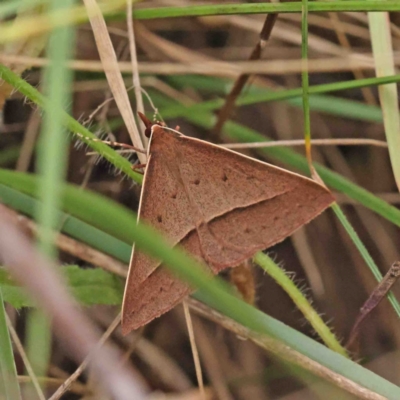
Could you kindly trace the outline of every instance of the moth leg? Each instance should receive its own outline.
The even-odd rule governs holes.
[[[143,174],[143,172],[138,170],[145,168],[147,164],[133,164],[132,166],[131,164],[131,169],[139,173]]]

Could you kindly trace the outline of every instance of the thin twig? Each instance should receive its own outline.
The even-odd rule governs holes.
[[[235,104],[236,100],[251,76],[250,74],[242,74],[236,80],[230,92],[226,98],[225,103],[219,111],[217,121],[213,129],[214,134],[218,137],[225,123],[229,119]],[[265,47],[277,18],[279,14],[268,14],[266,18],[260,34],[260,38],[253,50],[248,60],[259,60],[261,56],[262,51]]]
[[[11,336],[25,366],[27,372],[30,378],[40,400],[46,400],[46,399],[42,390],[35,374],[21,342],[7,314],[6,313],[7,325],[10,332]]]
[[[202,321],[197,317],[195,325],[196,327],[198,345],[202,355],[203,363],[213,391],[215,394],[215,398],[222,400],[233,400],[233,396],[231,393],[226,380],[226,374],[224,374],[224,356],[220,352],[217,344],[211,339],[216,339],[211,333],[209,329],[205,326],[204,321]],[[216,327],[217,331],[220,327]]]
[[[23,142],[21,148],[19,157],[16,166],[16,171],[27,171],[29,167],[34,149],[38,133],[41,120],[39,111],[36,107],[31,114],[25,131]]]
[[[51,386],[59,386],[64,380],[59,378],[45,377],[37,377],[38,383],[39,381],[42,385]],[[87,390],[86,386],[79,382],[74,382],[70,388],[70,392],[73,392],[74,394],[81,395],[88,395],[89,391]],[[32,381],[30,377],[28,376],[23,375],[19,375],[18,378],[18,382],[21,384],[31,383]]]
[[[132,68],[132,76],[134,89],[135,93],[136,103],[136,112],[145,113],[142,95],[140,79],[139,74],[139,69],[138,65],[136,48],[132,14],[132,0],[127,0],[127,20],[128,34],[130,53]],[[143,126],[139,124],[139,131],[141,135],[142,142],[146,148],[148,140],[144,132]]]
[[[400,262],[398,261],[393,263],[388,271],[383,278],[375,288],[369,297],[363,305],[350,333],[348,341],[345,346],[349,348],[355,341],[359,334],[361,324],[365,319],[378,305],[387,295],[390,291],[392,287],[400,277]]]
[[[48,400],[56,400],[60,399],[63,394],[68,390],[71,385],[82,373],[89,363],[91,358],[90,353],[82,362],[78,368],[75,371],[56,391]],[[121,319],[121,314],[118,314],[117,316],[104,333],[96,345],[98,349],[103,345],[119,324]]]
[[[200,361],[197,347],[194,335],[193,325],[188,305],[184,299],[183,304],[184,313],[187,326],[192,353],[195,366],[196,375],[201,396],[205,400],[206,396],[204,386],[202,370]]]

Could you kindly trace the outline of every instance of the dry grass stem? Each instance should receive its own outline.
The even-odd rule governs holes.
[[[195,366],[196,375],[200,392],[203,399],[205,400],[206,398],[203,379],[203,375],[199,356],[197,347],[194,333],[194,329],[191,317],[189,307],[184,299],[183,303],[183,308],[189,336],[192,353]]]
[[[57,400],[61,398],[63,394],[67,392],[74,381],[78,379],[78,378],[88,366],[90,361],[90,354],[82,362],[76,370],[69,377],[53,394],[48,400]],[[98,342],[97,347],[99,348],[105,344],[105,343],[120,323],[121,319],[121,315],[119,313],[117,316],[104,333]]]
[[[95,0],[84,0],[84,3],[88,10],[91,24],[96,42],[98,51],[101,59],[102,68],[105,73],[118,108],[124,121],[134,146],[141,149],[144,149],[143,145],[130,104],[130,103],[122,77],[117,58],[101,11]],[[138,154],[141,163],[146,163],[146,158],[145,154]],[[132,71],[132,67],[130,63],[126,63],[130,65],[130,71]]]
[[[199,314],[233,332],[239,336],[252,341],[262,348],[266,350],[270,353],[289,362],[299,366],[328,381],[339,387],[347,392],[356,396],[361,399],[370,400],[384,400],[384,397],[361,386],[356,383],[310,359],[283,344],[279,341],[265,336],[261,337],[250,331],[241,325],[201,303],[191,298],[187,301],[191,308]]]
[[[165,385],[175,391],[185,391],[193,387],[193,384],[188,375],[188,372],[184,366],[178,363],[165,351],[150,340],[146,339],[142,334],[142,332],[135,331],[134,346],[133,352],[145,365],[149,367],[154,375]],[[130,335],[124,336],[120,330],[116,330],[115,337],[129,349],[132,347],[132,336]],[[102,313],[97,313],[94,318],[104,326],[109,326],[109,319]],[[121,357],[121,363],[126,362],[126,353],[122,359]],[[190,358],[190,363],[192,363],[192,358]]]
[[[226,96],[224,105],[219,109],[217,121],[213,128],[214,135],[219,136],[224,125],[233,111],[237,99],[240,94],[251,77],[251,74],[242,74],[235,81],[229,94]],[[260,59],[269,39],[273,28],[279,15],[277,14],[268,14],[261,29],[258,42],[256,44],[249,57],[250,62]]]
[[[27,171],[29,167],[34,150],[34,148],[39,131],[40,124],[41,120],[39,112],[37,108],[31,115],[28,122],[25,132],[24,138],[20,153],[17,161],[16,168],[17,171]]]
[[[297,252],[300,261],[303,267],[313,294],[317,299],[321,299],[326,292],[324,282],[321,273],[320,269],[315,259],[312,249],[310,245],[307,237],[307,233],[305,228],[301,228],[296,232],[292,235],[291,240]]]
[[[201,352],[204,366],[211,383],[211,385],[218,399],[225,400],[233,400],[234,398],[228,387],[221,362],[219,351],[216,347],[216,343],[213,343],[213,338],[209,331],[204,327],[198,317],[195,324],[200,352]]]
[[[39,400],[45,400],[45,397],[34,371],[24,349],[24,348],[7,314],[6,313],[7,325],[10,333],[15,346],[23,362],[29,377],[30,377],[32,383],[38,396]]]
[[[69,390],[70,392],[75,394],[78,395],[88,395],[90,394],[85,385],[84,385],[79,382],[73,382]],[[63,383],[63,380],[59,378],[45,377],[37,377],[38,383],[39,381],[42,385],[46,385],[48,387],[54,386],[58,386]],[[25,375],[23,376],[18,376],[18,381],[22,384],[31,383],[32,381],[30,377]]]
[[[387,143],[384,141],[373,139],[344,138],[342,139],[338,138],[336,139],[311,139],[311,144],[314,146],[352,146],[367,145],[379,147],[387,148]],[[292,140],[281,140],[261,142],[243,143],[224,144],[221,146],[231,149],[243,149],[262,148],[284,146],[304,146],[305,142],[304,139],[294,139]]]
[[[143,101],[142,97],[141,86],[139,75],[139,70],[136,49],[134,30],[133,26],[132,9],[132,0],[127,0],[127,23],[128,31],[129,45],[132,67],[132,73],[133,85],[135,93],[136,103],[136,112],[145,113]],[[140,124],[139,129],[144,147],[147,147],[148,140],[144,133],[144,129]]]
[[[232,78],[235,79],[241,74],[289,75],[299,73],[303,71],[303,65],[301,60],[277,60],[261,61],[238,61],[231,63],[220,61],[204,61],[200,64],[197,62],[190,62],[183,64],[164,62],[141,62],[139,65],[139,72],[145,74],[175,75],[188,74],[197,74]],[[372,59],[364,55],[345,55],[341,57],[337,57],[316,59],[309,59],[308,68],[309,73],[334,72],[352,71],[357,69],[360,70],[370,71],[374,70],[374,63]],[[107,60],[103,62],[86,60],[75,60],[68,63],[69,68],[78,71],[97,72],[108,71],[113,69],[114,64]],[[22,56],[0,55],[0,62],[11,62],[40,67],[48,66],[48,60],[44,58]],[[119,71],[123,73],[132,73],[132,67],[130,62],[116,62]],[[395,54],[396,65],[399,65],[400,58],[399,54]]]

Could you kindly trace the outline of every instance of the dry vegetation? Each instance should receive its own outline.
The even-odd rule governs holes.
[[[153,113],[148,97],[170,127],[179,126],[185,134],[216,143],[235,142],[229,133],[215,135],[211,128],[215,122],[216,110],[201,109],[203,102],[225,98],[235,80],[243,73],[251,74],[242,91],[243,95],[301,88],[301,13],[279,14],[259,61],[248,60],[258,40],[266,15],[229,15],[133,20],[134,33],[129,31],[125,17],[107,19],[107,26],[117,57],[132,108],[136,110],[141,91],[131,89],[139,77],[132,78],[131,47],[134,39],[141,87],[148,94],[142,98],[149,117]],[[286,361],[292,358],[265,350],[276,344],[264,344],[245,329],[213,314],[192,300],[193,327],[202,367],[207,399],[270,399],[353,398],[346,386],[344,390]],[[267,251],[271,258],[288,272],[296,284],[344,345],[362,305],[377,284],[365,261],[334,212],[327,210],[309,225]],[[312,148],[313,160],[323,165],[397,208],[400,201],[388,152],[377,86],[370,86],[310,96],[312,139],[373,139],[380,142],[352,143],[338,142]],[[118,326],[109,337],[123,353],[124,365],[130,365],[135,384],[156,399],[201,399],[183,309],[181,305],[136,332],[123,337]],[[100,62],[99,54],[111,48],[99,49],[94,37],[92,26],[103,36],[102,27],[93,20],[89,23],[77,25],[75,50],[69,66],[73,71],[72,115],[99,136],[130,144],[136,129],[118,79],[118,74],[109,56]],[[376,77],[367,13],[362,12],[310,13],[308,47],[310,86]],[[398,363],[400,345],[399,320],[390,303],[385,299],[362,324],[358,343],[351,351],[353,359],[395,384],[400,382]],[[0,131],[0,161],[3,168],[34,172],[37,146],[42,114],[18,89],[5,103]],[[68,149],[68,182],[101,194],[135,211],[138,206],[140,186],[101,158],[86,153],[90,150],[75,137]],[[325,181],[383,275],[399,257],[399,229],[395,222],[366,207],[344,190]],[[231,109],[231,119],[271,140],[304,139],[301,97],[278,101],[252,101]],[[252,265],[255,289],[255,306],[267,314],[316,340],[321,340],[285,291],[258,266]],[[83,246],[62,234],[57,240],[60,263],[106,269],[120,278],[126,275],[126,263]],[[78,366],[69,350],[54,341],[44,377],[39,376],[45,398],[49,398],[55,390]],[[29,69],[21,74],[32,86],[41,88],[46,55],[42,52],[35,54],[26,48],[0,52],[0,62],[12,68],[25,62]],[[63,399],[105,399],[94,375],[87,374],[74,381]],[[93,323],[105,331],[119,314],[120,305],[95,304],[83,309]],[[18,310],[7,304],[10,324],[32,354],[29,327],[30,308]],[[270,153],[248,148],[244,153],[295,171],[290,159],[271,148]],[[396,70],[399,63],[400,35],[400,15],[392,12],[390,28]],[[134,5],[140,9],[175,5],[187,7],[194,2],[153,0]],[[18,218],[18,224],[31,233],[37,229],[29,219]],[[27,399],[39,398],[32,386],[20,383]],[[112,92],[103,71],[105,67],[114,71]],[[24,375],[23,361],[15,349],[18,374]],[[305,154],[303,146],[288,147],[300,154]],[[123,112],[132,125],[127,128],[121,119]],[[9,210],[2,209],[3,215],[19,208],[8,203]],[[111,99],[119,92],[119,104]],[[180,106],[196,106],[185,112]],[[8,97],[7,88],[3,85],[3,96]],[[38,337],[47,337],[45,328]],[[394,295],[399,295],[398,287],[394,286]],[[137,162],[134,153],[128,160]]]

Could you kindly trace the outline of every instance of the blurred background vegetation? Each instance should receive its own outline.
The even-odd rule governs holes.
[[[141,176],[130,169],[130,163],[138,162],[136,154],[119,154],[104,144],[86,139],[90,136],[129,144],[140,95],[149,118],[155,114],[185,134],[218,144],[303,139],[311,133],[311,139],[366,139],[370,141],[312,146],[313,160],[322,179],[333,192],[348,221],[339,218],[342,212],[329,210],[266,253],[284,269],[344,347],[361,306],[377,285],[375,266],[383,276],[399,257],[399,230],[400,138],[397,91],[400,39],[400,6],[392,1],[309,2],[309,14],[301,3],[210,3],[154,0],[134,3],[133,33],[128,31],[126,2],[99,2],[108,30],[90,12],[93,1],[39,1],[1,2],[0,51],[2,119],[0,129],[0,200],[10,209],[29,217],[17,221],[37,242],[42,252],[59,261],[73,294],[83,304],[85,312],[100,329],[106,330],[119,313],[130,248],[135,236],[133,212],[138,210]],[[267,351],[241,329],[227,329],[222,322],[210,321],[210,309],[201,317],[193,312],[193,325],[206,387],[205,397],[212,399],[267,399],[360,398],[322,379],[290,363],[284,356]],[[137,378],[153,398],[201,399],[182,305],[124,338],[118,327],[111,336],[135,371]],[[38,308],[22,307],[34,304],[1,268],[0,287],[9,321],[8,328],[15,327],[43,391],[34,391],[19,351],[14,347],[12,361],[16,364],[15,386],[22,390],[22,398],[48,398],[77,367],[66,349],[53,340],[50,321]],[[362,372],[368,369],[385,378],[369,390],[386,397],[400,381],[399,368],[398,289],[395,284],[391,303],[385,299],[363,322],[355,348],[349,348],[349,357],[362,365],[360,381],[344,372],[346,377],[365,387],[370,377]],[[256,264],[265,262],[256,259],[250,270],[255,291],[254,307],[320,343],[330,341],[319,332],[327,327],[310,325],[311,311],[299,311],[292,301],[293,291]],[[246,154],[302,174],[309,174],[303,146],[284,146],[242,150]],[[221,133],[214,130],[218,113],[236,80],[245,73],[249,76]],[[103,394],[90,373],[74,382],[61,399],[100,398]],[[261,43],[261,59],[248,60],[258,43],[267,14],[277,13],[269,38]],[[332,356],[318,356],[319,347],[312,347],[307,356],[320,363]],[[107,30],[119,65],[107,55]],[[282,327],[282,344],[297,340],[290,331]],[[340,360],[333,358],[329,370],[342,374]],[[9,348],[8,330],[2,328],[1,339]],[[308,59],[308,74],[302,74],[302,59]],[[310,110],[311,130],[303,123]],[[90,247],[89,257],[77,242]],[[93,191],[113,201],[89,194],[86,190]],[[117,64],[124,80],[118,81]],[[55,230],[68,236],[54,237]],[[106,80],[105,68],[113,71]],[[64,181],[78,186],[65,188]],[[132,49],[138,68],[131,60]],[[74,117],[67,120],[62,110]],[[137,91],[139,80],[144,92]],[[102,259],[99,251],[110,257]]]

